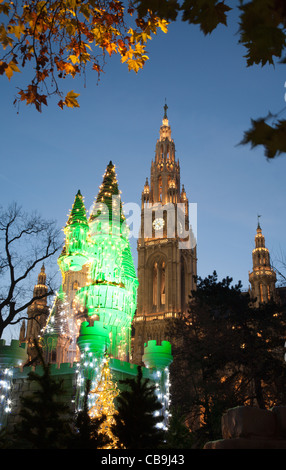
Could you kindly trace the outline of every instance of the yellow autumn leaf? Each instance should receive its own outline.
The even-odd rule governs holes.
[[[169,23],[165,20],[163,19],[157,18],[157,24],[160,29],[165,33],[169,32],[168,31],[167,27]]]
[[[74,55],[70,55],[68,58],[70,59],[73,64],[79,63],[80,62],[78,56]]]
[[[127,61],[128,65],[128,70],[130,71],[132,70],[136,72],[137,73],[139,69],[142,69],[144,65],[145,60],[141,58],[139,59],[131,59]],[[146,56],[144,56],[146,59],[147,61],[148,57]]]
[[[77,93],[76,93],[72,90],[69,92],[68,92],[65,98],[64,103],[67,107],[72,107],[70,108],[76,107],[80,107],[78,102],[77,101],[77,97],[81,95]]]
[[[20,72],[20,71],[18,67],[15,63],[16,62],[10,61],[8,65],[5,70],[5,73],[9,80],[10,80],[13,75],[14,72]]]
[[[13,26],[9,26],[9,28],[8,29],[10,34],[14,34],[16,38],[20,40],[21,39],[21,35],[23,35],[25,30],[25,25],[21,23],[20,24]]]

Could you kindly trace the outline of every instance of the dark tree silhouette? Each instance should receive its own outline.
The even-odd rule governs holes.
[[[160,411],[162,407],[155,394],[155,388],[149,379],[143,379],[142,368],[138,365],[138,373],[136,379],[127,379],[118,382],[124,386],[117,399],[116,407],[119,413],[114,416],[115,424],[112,428],[112,432],[116,436],[123,447],[129,449],[151,449],[158,448],[163,442],[165,438],[165,433],[160,426],[163,420]],[[157,411],[158,415],[154,416]]]
[[[22,443],[24,447],[34,449],[58,449],[65,448],[72,431],[70,425],[70,409],[65,400],[63,386],[63,382],[57,378],[52,377],[50,371],[50,365],[45,364],[40,349],[36,341],[35,345],[40,358],[43,370],[42,374],[31,371],[28,375],[28,381],[35,384],[33,393],[22,396],[20,415],[21,420],[14,430],[14,436]]]
[[[232,279],[228,277],[219,282],[216,273],[203,279],[198,277],[196,290],[192,292],[189,313],[177,321],[170,334],[173,345],[174,361],[170,368],[171,376],[171,392],[174,405],[184,404],[184,412],[189,414],[188,421],[192,431],[196,431],[198,443],[221,438],[221,427],[220,422],[223,412],[232,407],[244,405],[255,405],[263,409],[285,404],[286,366],[284,359],[284,347],[286,328],[286,313],[284,307],[271,302],[254,309],[254,303],[248,293],[242,292],[240,283],[232,286]]]

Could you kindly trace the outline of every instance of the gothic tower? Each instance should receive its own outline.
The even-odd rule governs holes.
[[[47,320],[49,309],[47,303],[47,296],[48,288],[46,284],[46,277],[45,268],[43,264],[41,270],[38,276],[37,283],[34,287],[33,294],[33,298],[44,296],[36,300],[28,307],[27,312],[28,321],[27,322],[27,330],[25,335],[25,325],[23,321],[20,333],[20,338],[19,338],[21,342],[27,342],[27,353],[30,361],[36,356],[36,352],[34,344],[34,339],[38,339],[40,335],[41,331],[45,324]]]
[[[256,307],[261,303],[268,302],[270,299],[275,297],[276,272],[271,268],[269,250],[265,246],[265,238],[262,233],[262,230],[258,219],[258,224],[255,239],[255,247],[252,252],[253,270],[249,275],[249,279],[251,286],[251,294],[253,298],[256,298]]]
[[[163,119],[155,150],[155,158],[151,165],[150,185],[147,178],[142,194],[141,205],[141,224],[137,247],[138,253],[138,278],[139,282],[137,311],[133,324],[135,331],[133,350],[133,363],[141,364],[144,345],[149,339],[156,340],[158,344],[167,337],[167,326],[169,321],[187,310],[190,292],[195,288],[195,279],[197,262],[196,251],[196,243],[190,222],[189,203],[184,187],[180,180],[180,166],[175,154],[175,145],[171,135],[171,129],[167,115],[167,105],[165,105]]]

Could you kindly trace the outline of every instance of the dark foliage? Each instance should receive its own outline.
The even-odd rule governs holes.
[[[171,367],[172,398],[173,404],[184,404],[184,414],[188,413],[188,422],[198,441],[204,443],[208,440],[214,440],[221,437],[221,427],[220,422],[223,412],[232,407],[243,405],[255,405],[261,408],[270,408],[275,405],[282,405],[286,403],[285,389],[286,383],[286,367],[284,359],[284,345],[286,329],[286,311],[272,301],[255,309],[248,293],[241,292],[241,285],[231,286],[232,279],[228,277],[219,282],[216,273],[204,279],[198,278],[197,289],[192,294],[189,313],[177,321],[170,334],[175,345],[173,352],[175,359]]]
[[[118,414],[114,415],[115,423],[112,429],[113,434],[117,437],[124,448],[129,449],[153,449],[157,448],[163,443],[165,436],[165,432],[156,426],[163,421],[163,417],[158,413],[158,416],[154,416],[155,412],[160,412],[161,406],[155,394],[155,388],[151,383],[149,379],[143,379],[141,366],[138,366],[138,373],[136,379],[128,379],[119,381],[124,387],[117,398],[117,406]]]

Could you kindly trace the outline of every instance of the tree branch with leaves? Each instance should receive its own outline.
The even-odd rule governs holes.
[[[210,34],[220,25],[227,26],[228,16],[231,10],[237,8],[239,12],[238,31],[239,43],[245,47],[246,53],[245,57],[247,67],[254,66],[259,66],[263,67],[267,65],[276,66],[276,64],[286,64],[286,5],[285,0],[239,0],[235,2],[215,0],[185,0],[180,2],[176,0],[135,0],[135,4],[140,15],[144,16],[149,8],[157,16],[171,22],[179,19],[192,25],[198,25],[205,36]],[[267,159],[272,159],[286,153],[286,120],[281,118],[286,108],[278,112],[269,114],[265,117],[251,120],[251,128],[245,132],[240,145],[250,144],[252,148],[262,146]]]
[[[60,0],[52,1],[36,0],[28,2],[18,0],[10,1],[0,0],[0,13],[6,16],[5,22],[0,25],[0,40],[4,53],[0,59],[0,74],[5,74],[10,81],[15,72],[20,72],[24,69],[32,70],[33,75],[26,88],[20,89],[15,99],[15,103],[22,101],[35,106],[37,110],[41,112],[42,104],[47,105],[47,97],[58,94],[60,98],[58,104],[60,108],[69,107],[79,107],[77,99],[79,94],[71,90],[64,97],[58,82],[67,77],[75,77],[84,74],[89,66],[100,75],[104,68],[106,57],[119,54],[122,63],[128,64],[128,69],[136,72],[143,67],[148,57],[146,53],[146,44],[159,29],[167,33],[167,21],[155,16],[148,10],[144,18],[139,18],[131,2],[125,7],[124,2],[116,0]]]

